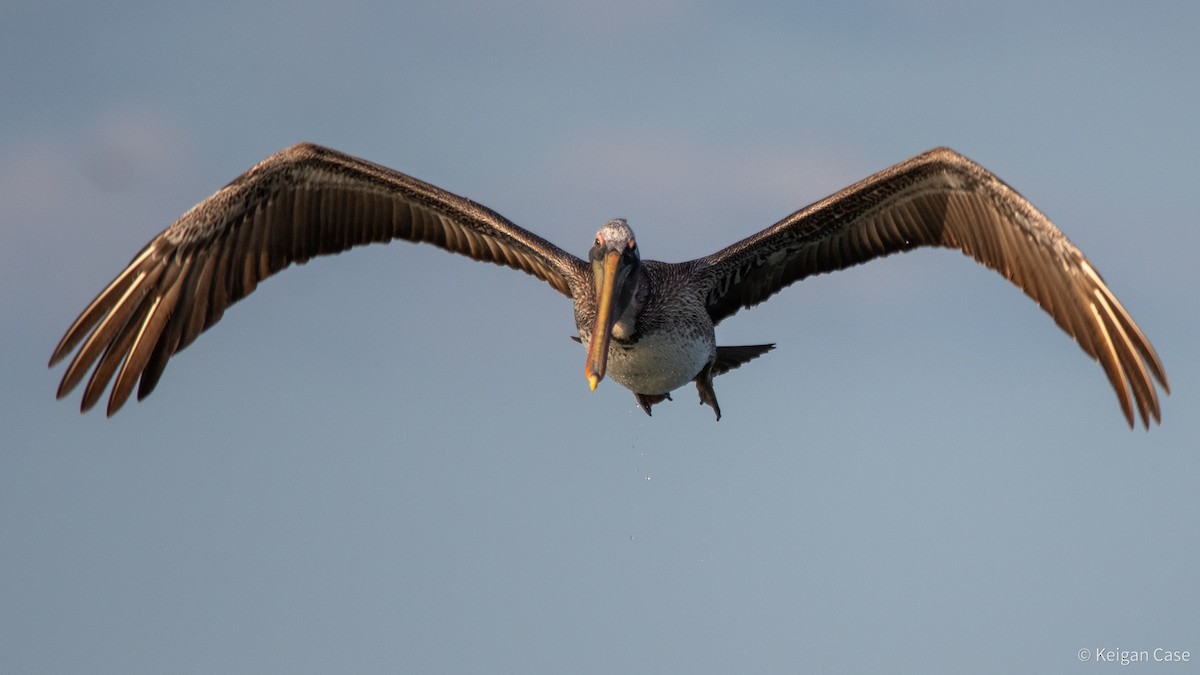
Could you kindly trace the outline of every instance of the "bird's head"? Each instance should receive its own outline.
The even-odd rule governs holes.
[[[596,314],[588,350],[585,374],[593,392],[605,373],[609,343],[614,325],[634,300],[641,264],[633,232],[624,219],[615,219],[608,222],[598,231],[593,245],[589,253],[589,259],[593,273],[596,305]]]

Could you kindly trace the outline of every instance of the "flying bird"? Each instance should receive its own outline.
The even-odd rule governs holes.
[[[1154,348],[1081,251],[1031,203],[980,165],[948,148],[936,148],[892,166],[792,214],[768,228],[705,257],[678,264],[642,259],[634,233],[625,220],[614,219],[601,226],[584,261],[477,203],[391,169],[327,148],[303,142],[270,156],[197,205],[152,239],[75,320],[52,353],[51,367],[74,352],[56,395],[64,398],[91,372],[82,397],[81,411],[92,409],[114,378],[106,414],[122,408],[137,382],[139,401],[153,391],[170,359],[221,318],[226,307],[252,292],[260,281],[292,264],[367,244],[401,239],[432,244],[445,250],[530,273],[572,300],[579,342],[587,346],[584,374],[592,391],[606,375],[632,391],[645,413],[690,380],[720,420],[713,378],[764,354],[775,345],[717,346],[713,327],[740,309],[757,305],[795,281],[919,247],[955,248],[1004,276],[1039,304],[1104,370],[1131,428],[1137,414],[1145,427],[1161,420],[1157,386],[1170,392],[1164,370]]]

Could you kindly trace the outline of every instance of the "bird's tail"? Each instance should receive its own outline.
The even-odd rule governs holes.
[[[716,347],[716,360],[712,369],[712,376],[719,375],[734,369],[764,354],[774,348],[776,344],[765,344],[763,345],[721,346]]]

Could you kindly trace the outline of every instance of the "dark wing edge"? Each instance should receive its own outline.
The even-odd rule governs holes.
[[[935,148],[880,172],[796,212],[771,227],[710,256],[691,263],[699,276],[714,324],[743,308],[758,304],[785,287],[808,276],[842,269],[890,254],[923,246],[955,248],[1004,276],[1041,306],[1104,370],[1131,428],[1134,424],[1134,403],[1146,429],[1150,419],[1161,422],[1160,404],[1152,376],[1167,394],[1170,390],[1163,367],[1150,342],[1080,250],[1030,202],[983,167],[949,148]]]
[[[95,363],[80,406],[85,413],[98,401],[115,373],[107,414],[111,416],[126,402],[137,380],[139,401],[153,390],[169,359],[220,319],[226,307],[252,292],[260,281],[294,263],[302,263],[315,256],[335,254],[357,246],[400,239],[433,244],[450,252],[528,272],[570,298],[586,271],[585,263],[483,206],[393,170],[320,146],[303,142],[272,155],[193,208],[147,244],[128,266],[87,306],[62,337],[50,359],[51,367],[79,348],[63,376],[56,396],[61,399],[73,390]]]

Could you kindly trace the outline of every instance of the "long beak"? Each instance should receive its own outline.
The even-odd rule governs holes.
[[[607,358],[612,326],[616,318],[613,312],[614,299],[617,293],[616,280],[619,265],[621,261],[621,254],[616,251],[608,251],[604,258],[602,271],[597,270],[597,312],[589,346],[585,372],[590,387],[593,392],[605,374]]]

